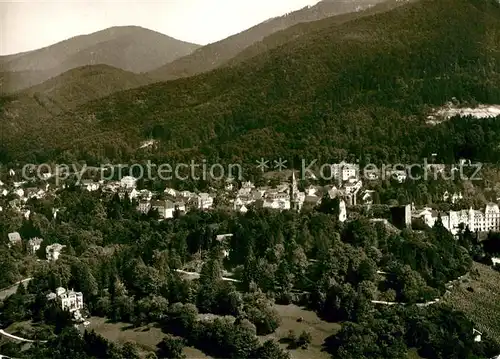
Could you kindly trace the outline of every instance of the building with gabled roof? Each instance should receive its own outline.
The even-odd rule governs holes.
[[[120,179],[120,186],[124,187],[125,188],[136,188],[137,183],[137,179],[135,177],[131,176],[124,176],[124,177]]]
[[[17,232],[13,232],[8,234],[8,238],[9,242],[8,244],[9,248],[10,248],[15,245],[19,245],[23,242],[22,241],[20,234]]]
[[[151,202],[151,209],[157,211],[161,219],[167,219],[172,218],[174,217],[175,207],[174,202],[173,202],[169,200],[155,200]]]
[[[46,296],[47,300],[58,300],[61,306],[62,310],[72,313],[76,312],[84,308],[83,294],[80,292],[76,292],[72,290],[67,291],[64,287],[58,287],[54,293],[50,293]]]
[[[57,261],[62,251],[66,246],[58,243],[53,244],[46,247],[46,257],[48,261]]]

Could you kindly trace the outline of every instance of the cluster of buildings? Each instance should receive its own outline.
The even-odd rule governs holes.
[[[319,186],[310,185],[302,191],[299,190],[295,172],[292,172],[291,181],[280,184],[273,188],[268,186],[256,187],[252,182],[244,182],[236,194],[236,198],[232,200],[233,210],[244,213],[252,206],[280,210],[295,210],[299,211],[304,207],[313,207],[320,204],[323,197],[327,196],[331,199],[336,198],[341,198],[349,205],[356,205],[358,195],[362,187],[362,182],[359,175],[359,166],[352,164],[346,164],[344,163],[332,168],[334,177],[336,181],[336,185]],[[371,197],[371,193],[366,192],[363,198],[368,202]]]
[[[157,211],[159,215],[160,219],[166,219],[173,218],[176,212],[181,213],[185,213],[191,209],[209,210],[213,208],[214,204],[214,200],[216,196],[208,193],[195,193],[188,191],[177,191],[171,188],[166,188],[163,195],[163,199],[152,200],[151,197],[147,198],[140,198],[137,209],[142,213],[147,213],[152,210]]]
[[[14,182],[12,187],[7,187],[4,183],[0,181],[0,198],[10,196],[8,203],[11,208],[20,213],[28,220],[30,214],[30,210],[26,206],[26,202],[30,199],[34,198],[39,199],[45,198],[50,192],[48,183],[43,183],[36,187],[29,187],[25,188],[22,186],[27,184],[27,181],[18,182]],[[4,210],[0,205],[0,211]]]
[[[472,232],[500,232],[500,210],[498,205],[494,203],[487,204],[483,210],[475,210],[471,208],[467,210],[453,211],[446,212],[441,214],[431,208],[424,208],[423,210],[414,212],[414,217],[422,219],[425,224],[431,227],[433,227],[440,215],[443,226],[453,234],[457,234],[461,226],[469,228]]]
[[[166,188],[163,194],[154,193],[146,189],[140,190],[137,189],[137,180],[131,176],[125,176],[119,181],[111,181],[104,183],[103,181],[83,180],[81,184],[82,188],[91,192],[100,190],[105,193],[117,193],[121,199],[127,198],[130,200],[138,200],[137,210],[142,213],[146,214],[152,210],[157,211],[161,219],[166,219],[173,218],[176,211],[184,213],[193,208],[204,210],[212,209],[214,203],[215,195],[207,193],[195,193],[188,191],[180,191],[170,188]],[[162,197],[162,199],[155,199],[152,197]]]
[[[219,193],[233,210],[244,213],[251,207],[266,208],[278,210],[300,210],[304,207],[314,207],[321,203],[322,198],[327,195],[331,198],[339,197],[346,201],[347,205],[356,205],[358,196],[362,187],[359,165],[342,162],[331,166],[335,185],[324,186],[309,186],[300,192],[294,172],[290,183],[282,183],[274,187],[267,186],[257,187],[251,182],[243,182],[239,189],[231,179],[227,179],[223,193]],[[192,209],[209,210],[213,208],[217,193],[216,189],[211,189],[211,193],[195,193],[188,191],[180,191],[170,188],[166,188],[163,193],[154,193],[146,189],[141,190],[137,189],[137,179],[132,176],[126,176],[116,181],[98,181],[91,179],[81,180],[79,184],[82,189],[91,192],[99,191],[105,194],[118,194],[121,199],[127,198],[138,202],[137,210],[142,213],[148,213],[153,210],[158,212],[160,219],[166,219],[173,218],[176,213],[185,213]],[[11,208],[19,211],[29,220],[30,210],[24,206],[29,198],[43,198],[57,189],[52,187],[49,191],[49,183],[44,183],[38,187],[24,188],[26,182],[15,182],[12,190],[2,189],[4,184],[0,182],[0,194],[7,195],[11,192],[17,197],[9,202]],[[370,203],[373,191],[364,191],[360,197],[364,203]],[[52,260],[57,259],[57,255],[48,252],[46,256]],[[54,209],[53,215],[56,219],[58,209]],[[53,252],[58,254],[58,248]]]
[[[46,246],[45,250],[46,256],[47,261],[52,262],[57,261],[59,257],[63,250],[67,246],[55,243],[50,245]],[[30,238],[26,243],[26,252],[30,255],[35,255],[41,248],[42,244],[44,240],[38,237]],[[23,247],[23,242],[21,237],[18,232],[12,232],[8,234],[8,247],[11,248],[16,246]]]
[[[465,210],[441,212],[428,207],[418,210],[412,205],[396,206],[391,208],[391,215],[393,224],[400,229],[405,228],[412,228],[413,224],[418,222],[432,228],[440,218],[444,227],[454,235],[457,235],[461,228],[469,228],[470,231],[482,233],[493,232],[500,232],[500,209],[498,205],[494,203],[488,203],[483,210],[475,210],[471,208]]]

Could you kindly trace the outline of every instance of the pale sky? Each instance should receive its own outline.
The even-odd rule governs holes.
[[[43,1],[39,0],[25,1],[0,1],[0,55],[9,54],[32,50],[50,45],[74,36],[90,33],[114,26],[136,25],[160,32],[178,39],[203,45],[217,41],[239,32],[270,18],[284,14],[318,2],[318,0],[173,0],[141,1]]]

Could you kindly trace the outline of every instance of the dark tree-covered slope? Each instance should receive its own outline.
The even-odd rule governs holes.
[[[257,42],[246,48],[222,66],[237,64],[248,59],[282,45],[312,31],[317,31],[323,28],[331,28],[334,23],[340,24],[360,18],[391,10],[395,8],[418,0],[386,0],[358,11],[349,12],[327,18],[320,21],[307,22],[303,22],[281,31],[276,32],[266,37],[261,41]]]
[[[251,45],[262,40],[269,35],[288,28],[297,24],[311,22],[315,21],[339,14],[350,13],[356,13],[362,10],[384,1],[385,0],[323,0],[314,5],[290,13],[282,16],[270,19],[251,28],[219,41],[200,48],[190,54],[175,60],[160,67],[149,73],[150,76],[159,80],[164,81],[186,77],[205,72],[220,67],[239,53]]]
[[[500,103],[500,48],[500,5],[494,0],[420,0],[391,10],[339,24],[333,18],[331,26],[322,25],[295,39],[233,67],[220,69],[194,77],[144,87],[114,94],[87,104],[76,111],[41,121],[31,118],[24,119],[24,135],[11,136],[6,125],[3,151],[4,160],[21,157],[40,160],[64,155],[96,161],[107,159],[121,160],[141,156],[136,151],[139,142],[152,136],[160,142],[153,159],[189,159],[200,156],[229,161],[253,161],[261,157],[312,158],[328,161],[341,159],[350,153],[381,161],[414,160],[431,151],[437,151],[451,159],[462,150],[473,129],[481,128],[483,146],[465,149],[484,160],[498,160],[498,149],[489,145],[499,142],[500,122],[493,120],[452,121],[436,127],[426,125],[425,115],[432,107],[441,105],[453,97],[463,101]],[[13,124],[17,121],[4,111],[3,122]],[[12,100],[5,99],[7,109]]]

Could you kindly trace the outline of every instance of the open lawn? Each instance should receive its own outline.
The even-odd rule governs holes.
[[[313,358],[318,359],[331,359],[330,355],[322,350],[322,346],[326,338],[336,333],[341,327],[339,324],[326,322],[322,320],[313,312],[294,305],[274,305],[281,317],[282,323],[275,333],[260,338],[262,342],[271,338],[277,341],[287,336],[291,329],[298,335],[304,330],[309,332],[312,337],[312,342],[306,350],[302,349],[295,349],[289,350],[292,359],[309,359]],[[281,346],[286,349],[288,345],[282,342]],[[300,318],[302,318],[301,322],[296,321]]]
[[[273,339],[278,342],[287,336],[291,329],[298,335],[304,330],[309,332],[312,337],[312,342],[307,349],[288,349],[288,344],[284,343],[280,343],[281,347],[289,351],[292,359],[331,359],[331,355],[322,350],[323,343],[327,337],[336,333],[341,328],[340,324],[334,323],[329,323],[322,320],[313,312],[294,305],[274,305],[282,319],[282,323],[278,329],[270,335],[258,337],[262,343],[269,339]],[[93,329],[107,339],[111,341],[119,343],[132,342],[137,343],[143,350],[145,354],[156,349],[156,345],[163,339],[164,335],[160,329],[150,325],[137,328],[131,328],[130,324],[120,323],[108,323],[105,318],[91,317],[88,329]],[[188,359],[212,359],[196,348],[190,347],[185,347],[184,352]],[[415,351],[410,351],[408,359],[418,359],[420,358]],[[217,317],[216,315],[200,315],[200,319],[206,319]],[[303,318],[300,322],[296,320]]]
[[[132,328],[129,324],[123,323],[109,323],[106,318],[93,317],[89,319],[90,324],[87,328],[96,332],[112,342],[123,344],[127,342],[137,343],[143,350],[144,355],[152,351],[156,351],[157,344],[161,342],[165,335],[160,329],[150,325],[137,328]],[[184,352],[188,359],[208,359],[210,358],[200,351],[191,347],[185,347]]]
[[[478,263],[474,263],[470,278],[452,289],[450,294],[444,297],[444,301],[456,309],[465,312],[476,324],[479,331],[490,334],[488,335],[500,342],[500,323],[496,317],[496,313],[500,313],[500,273],[488,266]],[[477,271],[478,275],[473,274]]]

